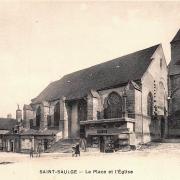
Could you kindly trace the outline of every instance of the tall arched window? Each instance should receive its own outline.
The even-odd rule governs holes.
[[[36,114],[36,126],[39,127],[40,127],[41,115],[41,110],[40,105],[37,109]]]
[[[113,92],[110,94],[109,95],[107,99],[107,103],[106,107],[107,106],[104,110],[104,118],[106,119],[113,118],[117,118],[122,117],[122,99],[119,94],[115,93],[117,92]]]
[[[54,112],[54,126],[59,126],[60,116],[60,103],[59,102],[55,105]]]
[[[152,116],[153,114],[153,96],[151,92],[149,92],[147,99],[147,114],[148,116]]]
[[[87,102],[84,100],[80,100],[78,104],[78,117],[79,121],[83,121],[87,120]]]

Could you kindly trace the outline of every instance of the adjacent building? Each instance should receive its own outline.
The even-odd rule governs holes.
[[[18,152],[20,151],[19,142],[19,134],[18,136],[19,126],[18,121],[16,119],[8,118],[0,118],[0,151],[7,151]]]
[[[171,42],[171,61],[169,65],[169,99],[169,136],[172,137],[180,137],[180,30],[179,30]]]

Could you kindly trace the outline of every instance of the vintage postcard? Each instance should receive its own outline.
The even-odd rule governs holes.
[[[93,1],[70,1],[10,0],[1,0],[0,5],[0,75],[1,79],[0,88],[1,95],[0,100],[0,179],[43,180],[66,180],[75,179],[91,180],[102,179],[107,180],[115,179],[132,180],[136,179],[159,180],[179,180],[180,158],[180,2],[162,1],[105,1],[101,0]]]

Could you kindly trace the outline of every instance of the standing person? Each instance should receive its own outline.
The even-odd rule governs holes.
[[[30,152],[30,158],[33,158],[33,147],[31,147]]]
[[[84,151],[85,153],[86,151],[87,143],[85,137],[83,137],[81,141],[81,146]]]
[[[76,145],[73,145],[72,148],[72,157],[76,156],[75,155],[76,149]]]
[[[84,150],[86,153],[87,147],[87,141],[85,137],[83,138],[84,142]]]
[[[102,135],[100,138],[100,152],[104,152],[104,148],[105,144],[104,143],[104,139]]]
[[[80,147],[79,143],[77,143],[75,149],[75,154],[77,158],[77,155],[81,156],[80,155]]]
[[[37,149],[37,156],[35,157],[40,157],[41,151],[41,144],[39,142]]]

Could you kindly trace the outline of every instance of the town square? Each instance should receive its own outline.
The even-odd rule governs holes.
[[[0,109],[0,176],[4,179],[58,179],[142,179],[164,180],[178,179],[180,164],[180,20],[180,2],[158,2],[100,1],[32,1],[2,1],[0,3],[0,74],[1,78],[0,89],[1,94]]]

